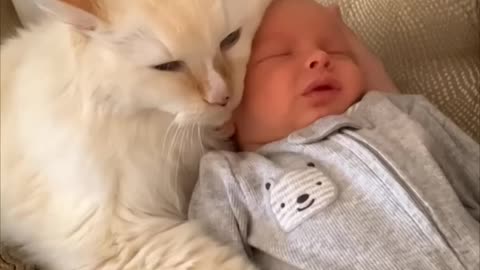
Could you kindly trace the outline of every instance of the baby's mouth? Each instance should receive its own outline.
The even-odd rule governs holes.
[[[338,91],[339,89],[338,85],[334,80],[330,79],[324,79],[322,80],[318,80],[314,81],[307,86],[304,91],[302,95],[304,96],[308,96],[318,94],[323,92]]]

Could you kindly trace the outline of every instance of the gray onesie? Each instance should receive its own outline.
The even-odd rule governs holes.
[[[199,220],[220,240],[237,247],[264,269],[334,270],[339,269],[391,270],[396,269],[465,269],[478,270],[480,266],[480,158],[479,145],[470,138],[422,97],[371,92],[345,114],[325,117],[279,141],[269,144],[252,153],[211,152],[201,160],[200,176],[190,203],[190,218]]]

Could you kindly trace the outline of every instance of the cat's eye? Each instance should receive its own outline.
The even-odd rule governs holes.
[[[221,49],[223,50],[227,50],[234,46],[238,41],[240,39],[241,33],[241,29],[239,29],[231,33],[221,41],[220,46]]]
[[[164,71],[173,72],[181,70],[183,67],[183,62],[181,61],[173,61],[165,63],[159,65],[153,66],[153,68],[160,71]]]

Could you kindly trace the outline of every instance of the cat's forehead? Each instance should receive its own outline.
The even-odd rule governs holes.
[[[248,23],[253,11],[252,6],[248,2],[254,0],[245,0],[241,1],[235,0],[137,0],[126,2],[124,12],[118,16],[116,21],[119,27],[123,27],[134,34],[142,33],[143,36],[153,39],[160,40],[163,44],[171,53],[175,54],[174,50],[183,51],[187,48],[194,53],[200,53],[200,51],[212,51],[218,48],[219,43],[225,36]],[[127,6],[130,6],[127,13]],[[198,52],[192,51],[196,49]]]

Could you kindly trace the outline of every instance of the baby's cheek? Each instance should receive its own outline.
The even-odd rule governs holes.
[[[245,89],[244,96],[245,102],[254,103],[263,103],[267,99],[271,98],[275,93],[275,89],[277,89],[278,85],[281,85],[277,78],[272,70],[267,68],[263,66],[258,66],[260,67],[251,68],[247,74],[245,82]]]
[[[294,86],[292,83],[292,77],[293,72],[289,72],[289,70],[279,67],[272,67],[272,68],[262,73],[262,77],[259,81],[258,88],[262,89],[262,91],[269,95],[273,97],[278,97],[279,95],[284,96],[291,96],[292,91],[294,91]]]
[[[365,94],[367,90],[370,90],[367,84],[366,78],[359,68],[355,67],[352,71],[352,77],[354,77],[350,80],[352,84],[351,88],[352,88],[351,94],[354,101],[358,100]]]
[[[249,66],[246,73],[245,78],[245,91],[244,89],[245,94],[249,94],[253,92],[256,92],[258,87],[262,82],[262,78],[265,78],[264,71],[255,66]]]

